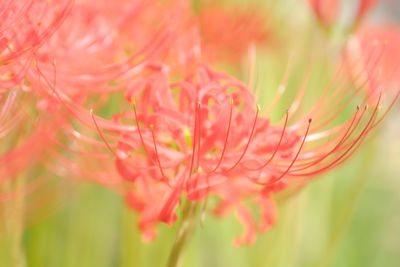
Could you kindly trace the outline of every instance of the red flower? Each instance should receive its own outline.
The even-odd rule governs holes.
[[[368,80],[367,88],[372,91],[376,88],[384,88],[385,91],[394,94],[398,89],[400,69],[399,68],[400,55],[399,51],[400,45],[400,28],[395,25],[377,25],[373,26],[369,25],[361,28],[359,32],[353,37],[347,50],[346,60],[348,64],[354,65],[354,61],[359,60],[356,68],[349,67],[349,72],[354,76],[361,71],[364,76],[364,80]],[[384,44],[383,45],[379,44],[379,40],[383,40]],[[380,49],[376,49],[376,47],[381,47]]]
[[[207,203],[208,196],[216,196],[220,202],[215,209],[216,215],[223,215],[231,209],[245,226],[245,234],[234,242],[238,245],[253,243],[256,231],[266,231],[275,220],[277,214],[272,195],[286,188],[301,186],[310,177],[327,171],[341,164],[352,155],[369,132],[382,119],[378,115],[378,107],[381,102],[381,96],[376,97],[372,107],[354,107],[354,115],[341,125],[331,128],[326,128],[349,104],[348,96],[355,97],[343,84],[331,92],[334,81],[326,90],[320,101],[309,113],[309,117],[289,125],[290,114],[295,113],[302,96],[301,91],[280,125],[272,125],[269,119],[262,117],[253,96],[244,84],[226,74],[214,71],[203,65],[180,81],[171,83],[167,72],[157,71],[131,84],[125,92],[126,100],[133,99],[133,110],[117,116],[111,124],[92,115],[93,122],[105,143],[115,156],[117,169],[124,180],[132,184],[126,190],[128,204],[140,214],[139,225],[147,239],[155,236],[154,225],[161,220],[170,226],[177,218],[175,213],[183,194],[191,201]],[[244,203],[250,201],[260,207],[260,222],[255,222],[251,213]],[[118,135],[116,149],[106,139],[103,130],[108,128]],[[122,128],[127,120],[134,120],[135,129]],[[306,77],[302,91],[307,83]],[[359,89],[356,93],[365,92]]]
[[[338,22],[339,17],[341,8],[340,1],[336,0],[308,0],[308,1],[312,8],[318,20],[322,25],[326,27],[330,27],[334,24]],[[350,28],[354,28],[358,26],[369,10],[371,10],[378,0],[358,0],[358,7],[353,17],[353,21],[351,23]]]
[[[70,11],[72,5],[72,1],[66,0],[58,0],[52,1],[40,0],[36,1],[16,0],[6,0],[0,2],[0,76],[0,93],[7,90],[20,83],[28,69],[31,68],[33,59],[32,56],[33,52],[43,45],[54,33],[60,26]]]

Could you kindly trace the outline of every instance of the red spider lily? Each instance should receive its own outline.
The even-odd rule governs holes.
[[[349,62],[355,61],[355,57],[362,58],[359,62],[357,68],[349,68],[350,72],[354,74],[355,71],[364,71],[365,77],[369,79],[369,84],[368,86],[371,90],[376,87],[385,88],[386,91],[394,92],[398,90],[398,75],[400,70],[398,63],[400,59],[399,49],[400,45],[400,27],[393,25],[387,25],[383,26],[364,26],[352,40],[348,49],[348,54],[345,59]],[[371,46],[376,45],[377,40],[384,40],[385,44],[384,52],[376,53],[372,55],[369,51]],[[369,64],[368,66],[367,62],[373,60],[377,62],[376,66]]]
[[[186,195],[189,201],[197,202],[206,201],[209,195],[217,196],[220,202],[214,211],[221,216],[232,209],[245,227],[244,235],[234,242],[238,245],[253,243],[257,231],[266,231],[276,218],[276,210],[272,196],[290,186],[301,186],[310,177],[320,174],[340,165],[354,153],[366,136],[381,120],[386,112],[378,117],[378,108],[381,103],[381,95],[375,96],[372,108],[355,106],[353,116],[343,123],[332,128],[326,128],[351,102],[357,94],[364,93],[367,82],[361,83],[356,91],[349,90],[360,82],[340,77],[341,67],[336,77],[326,89],[318,103],[304,120],[289,124],[290,114],[295,113],[308,80],[307,74],[297,97],[280,125],[272,125],[269,119],[262,117],[253,97],[244,84],[226,74],[214,71],[203,65],[179,82],[170,83],[167,72],[157,72],[132,84],[125,93],[127,99],[133,99],[133,110],[117,116],[110,123],[91,114],[93,123],[108,148],[116,158],[116,167],[123,179],[132,184],[126,191],[128,204],[140,213],[139,225],[147,239],[155,236],[153,225],[160,220],[170,225],[177,219],[175,212],[182,195]],[[249,201],[259,205],[261,218],[257,224],[244,202]],[[128,120],[134,120],[135,129],[122,126]],[[107,128],[119,137],[104,134]],[[117,140],[116,144],[107,142],[108,137]],[[366,96],[363,101],[370,102],[372,96]],[[82,112],[81,119],[88,119]]]
[[[78,96],[86,97],[92,94],[105,93],[120,90],[129,79],[148,68],[157,68],[160,61],[186,64],[187,60],[196,53],[197,39],[192,38],[192,24],[189,7],[186,2],[180,0],[163,2],[157,1],[127,1],[121,0],[117,3],[108,1],[78,1],[74,6],[70,14],[61,27],[44,46],[35,53],[35,59],[40,65],[41,76],[53,77],[55,70],[54,63],[57,62],[57,82],[64,93],[71,96]],[[30,75],[30,79],[35,79],[39,76],[35,72]],[[180,20],[171,19],[179,14]]]
[[[340,12],[341,5],[340,0],[308,0],[308,1],[312,8],[319,22],[325,27],[330,27],[337,22]],[[351,27],[353,29],[357,27],[368,12],[370,10],[371,10],[378,1],[379,0],[358,0],[358,7],[354,16]]]
[[[45,1],[46,0],[32,1],[6,0],[0,2],[0,78],[0,92],[7,90],[20,83],[28,69],[32,66],[32,53],[45,43],[59,27],[71,9],[72,1],[67,0]]]

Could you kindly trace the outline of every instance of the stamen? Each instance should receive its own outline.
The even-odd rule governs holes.
[[[354,127],[353,126],[356,120],[358,114],[360,110],[360,106],[357,106],[357,109],[350,123],[350,124],[345,133],[333,149],[332,149],[324,155],[311,162],[304,164],[300,165],[300,168],[292,171],[298,171],[306,169],[312,166],[314,166],[326,158],[330,155],[331,155],[338,150],[341,145],[352,135],[354,131],[358,126],[364,114],[366,109],[364,109],[358,120]]]
[[[374,56],[374,50],[369,53],[364,63],[361,62],[363,59],[362,55],[358,56],[353,65],[357,65],[360,64],[364,65],[364,69],[358,70],[354,77],[349,86],[345,86],[347,79],[344,79],[339,85],[332,95],[328,96],[320,97],[320,104],[314,107],[314,109],[310,112],[309,116],[316,118],[316,121],[321,121],[321,118],[323,118],[321,124],[317,126],[313,125],[316,130],[321,129],[340,114],[348,104],[367,84],[372,78],[372,75],[363,80],[360,80],[363,78],[362,74],[364,74],[366,69],[372,68],[377,65],[380,60],[384,54],[386,47],[383,45],[378,52],[378,56]],[[361,84],[355,92],[347,89],[361,82]],[[332,114],[335,109],[337,109],[340,104],[343,103],[344,98],[350,95],[350,98],[333,114]],[[291,127],[296,128],[303,123],[300,121]],[[339,94],[345,90],[347,91],[345,94],[340,96]],[[328,102],[329,104],[329,108],[326,109]],[[352,95],[349,94],[350,91]],[[313,116],[316,115],[317,117]]]
[[[350,94],[345,94],[339,97],[334,96],[337,98],[336,103],[332,104],[329,109],[324,112],[322,112],[319,118],[327,117],[327,114],[332,114],[333,110],[337,109],[335,113],[334,113],[318,126],[317,125],[317,130],[325,126],[340,114],[355,96],[374,78],[370,75],[362,81],[358,81],[361,78],[365,71],[378,65],[379,62],[382,58],[385,53],[386,47],[384,44],[376,58],[373,61],[372,52],[368,60],[363,69],[359,71],[356,75],[354,79],[355,80],[351,82],[351,86],[355,86],[357,82],[361,82],[361,83],[355,92],[351,91],[353,95],[350,95],[350,98],[343,102],[344,98]],[[338,108],[341,103],[343,103],[342,107]],[[339,90],[336,91],[339,93]],[[372,60],[372,62],[368,61]]]
[[[341,163],[346,159],[345,157],[349,152],[354,154],[355,150],[351,151],[363,137],[365,137],[369,130],[372,129],[373,122],[376,117],[377,112],[381,98],[381,93],[380,95],[377,104],[368,122],[360,134],[355,140],[350,143],[350,145],[344,153],[342,154],[332,162],[327,165],[326,166],[314,171],[306,173],[292,173],[289,175],[296,176],[308,176],[316,174],[327,170]],[[365,108],[367,107],[366,105]]]
[[[41,126],[33,119],[26,109],[18,98],[16,98],[16,102],[18,103],[19,107],[19,108],[32,124],[35,127],[45,135],[53,142],[60,147],[68,151],[75,153],[77,153],[84,156],[88,156],[96,158],[108,158],[110,154],[102,153],[93,153],[85,151],[81,151],[71,148],[58,140],[51,135]],[[0,130],[0,137],[3,130],[4,132],[4,125]],[[104,145],[104,142],[100,141],[97,141],[102,145]],[[17,119],[23,116],[18,116],[20,117],[15,117],[15,119]]]
[[[273,179],[264,185],[267,186],[271,185],[281,180],[285,175],[289,173],[290,170],[295,163],[303,147],[309,131],[311,124],[312,120],[311,117],[308,121],[308,124],[307,129],[300,146],[299,149],[291,163],[285,171],[277,178]]]
[[[286,113],[284,125],[281,133],[279,141],[273,153],[269,159],[268,159],[266,163],[265,162],[262,166],[255,168],[250,168],[246,167],[246,169],[251,170],[261,170],[265,168],[273,159],[278,151],[283,139],[287,126],[288,119],[289,115],[289,110],[287,110]]]
[[[146,147],[142,134],[141,129],[139,125],[138,117],[137,115],[136,102],[134,97],[131,98],[131,104],[132,102],[134,112],[135,120],[138,132],[140,139],[141,142],[147,156],[149,156],[149,154]]]
[[[113,155],[117,158],[118,158],[117,154],[113,151],[110,145],[106,140],[98,125],[93,112],[93,109],[90,109],[90,114],[97,130],[101,138],[106,145],[107,147]]]
[[[260,107],[261,106],[257,105],[257,109],[254,121],[252,127],[250,135],[247,143],[241,155],[235,164],[227,170],[225,171],[228,172],[234,169],[240,162],[243,158],[249,146],[253,136],[254,132],[258,117],[260,111]]]
[[[214,173],[219,167],[222,162],[223,159],[225,154],[226,149],[229,136],[231,124],[232,119],[233,103],[233,98],[231,98],[230,103],[231,103],[230,108],[229,119],[228,124],[227,131],[221,156],[217,164],[213,170],[208,173]]]
[[[153,124],[149,124],[151,125],[149,126],[152,134],[153,143],[156,157],[156,160],[162,176],[165,181],[168,181],[168,179],[164,173],[163,168],[162,168],[158,152],[155,136],[154,131],[154,126]]]
[[[395,97],[387,109],[384,113],[378,120],[378,121],[373,124],[372,128],[376,127],[387,115],[388,113],[392,108],[397,101],[400,95],[400,90],[399,90]]]

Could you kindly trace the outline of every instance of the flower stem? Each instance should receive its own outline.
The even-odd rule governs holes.
[[[7,211],[6,220],[6,231],[8,232],[8,236],[10,244],[10,258],[12,267],[25,267],[25,257],[24,252],[22,246],[22,239],[24,223],[24,219],[25,199],[23,189],[25,182],[25,177],[22,175],[13,181],[9,181],[9,185],[10,189],[16,193],[14,199],[8,203],[6,213]]]
[[[174,243],[171,250],[167,264],[167,267],[179,267],[181,263],[181,258],[184,250],[194,231],[196,219],[197,209],[198,204],[187,201],[183,208],[182,217],[181,223]]]

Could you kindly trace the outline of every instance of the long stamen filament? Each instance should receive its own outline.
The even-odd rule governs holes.
[[[117,154],[115,152],[111,147],[109,143],[108,143],[99,127],[95,118],[94,114],[93,109],[90,109],[90,114],[97,130],[101,138],[106,145],[107,147],[113,155],[117,158],[118,158]]]
[[[325,166],[319,169],[306,173],[290,173],[290,175],[295,176],[308,176],[316,174],[329,169],[341,163],[341,161],[360,141],[362,138],[366,136],[366,135],[373,125],[374,119],[376,118],[377,112],[381,98],[381,93],[380,95],[377,104],[370,118],[364,128],[360,134],[355,140],[350,143],[350,145],[344,153],[342,154],[332,162]],[[354,151],[350,153],[352,153],[356,150],[352,150]]]
[[[260,110],[260,108],[257,104],[257,108],[255,118],[252,127],[250,135],[248,139],[248,141],[241,155],[234,165],[225,171],[227,172],[231,171],[238,166],[238,165],[243,158],[246,153],[252,139],[255,129],[258,117]]]
[[[165,174],[163,170],[159,156],[158,150],[157,147],[157,143],[155,137],[154,130],[154,126],[153,124],[149,124],[151,125],[149,126],[151,131],[153,142],[155,154],[156,159],[158,167],[159,167],[160,172],[162,176],[165,181],[168,181],[168,179]]]
[[[284,125],[279,139],[278,143],[275,148],[273,153],[270,157],[262,166],[254,168],[245,167],[246,169],[251,170],[261,170],[265,168],[274,158],[282,142],[283,138],[284,137],[287,126],[289,116],[289,112],[287,109],[286,113]]]
[[[228,125],[226,134],[223,149],[220,158],[217,164],[212,171],[208,172],[210,173],[213,173],[218,169],[221,164],[225,154],[226,149],[229,136],[232,119],[233,103],[233,99],[231,99],[231,101],[229,117]]]
[[[308,122],[307,130],[306,131],[302,141],[298,150],[294,158],[290,164],[284,172],[277,178],[272,179],[272,180],[265,184],[265,186],[268,186],[280,181],[282,178],[288,174],[291,168],[292,168],[301,152],[302,149],[305,143],[305,141],[309,132],[312,120],[311,117]]]

